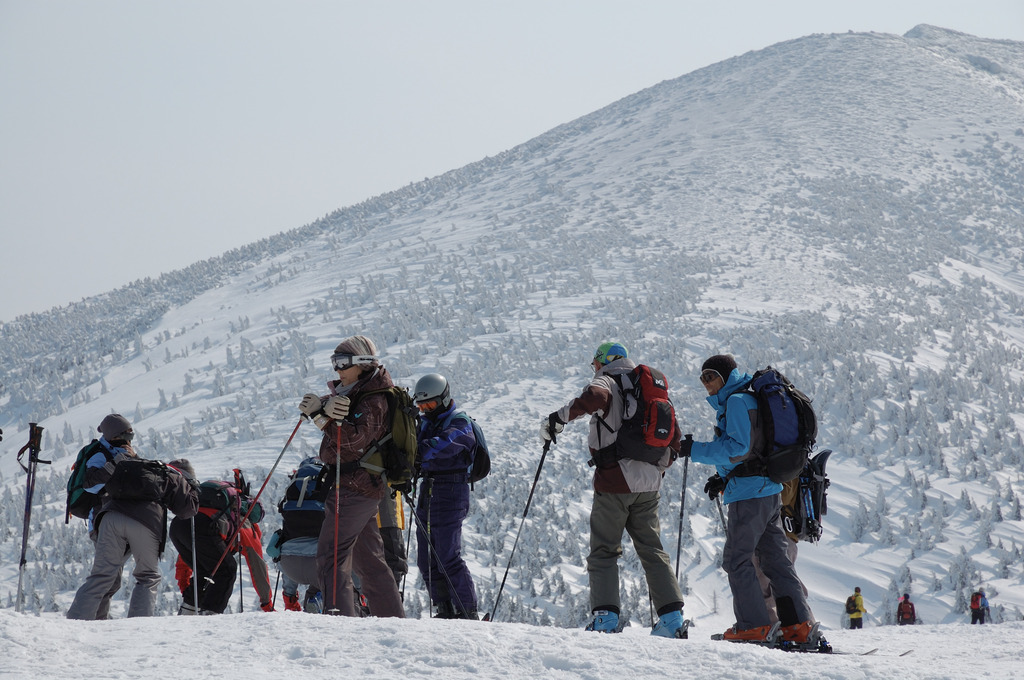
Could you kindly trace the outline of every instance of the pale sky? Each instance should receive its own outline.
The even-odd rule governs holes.
[[[921,22],[989,38],[1024,41],[1024,0],[807,1],[563,0],[304,1],[238,0],[0,0],[0,321],[76,301],[150,275],[154,277],[270,235],[307,224],[335,210],[501,152],[642,89],[751,50],[816,33],[871,31],[901,35]]]

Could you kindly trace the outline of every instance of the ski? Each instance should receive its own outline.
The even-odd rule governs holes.
[[[796,653],[818,653],[829,654],[836,653],[843,654],[846,652],[834,652],[832,647],[824,637],[819,637],[815,642],[801,643],[779,639],[769,640],[729,640],[727,641],[742,644],[749,644],[771,649]],[[725,640],[724,634],[712,634],[711,640]],[[870,653],[878,650],[871,650]]]
[[[858,655],[863,656],[876,655],[880,648],[874,648],[861,652],[855,652],[839,651],[833,652],[834,654],[847,655]],[[878,656],[893,657],[904,657],[914,652],[913,648],[897,654],[877,654]]]
[[[835,651],[832,653],[840,655],[857,655],[866,656],[875,654],[878,650],[878,648],[875,648],[862,652]]]

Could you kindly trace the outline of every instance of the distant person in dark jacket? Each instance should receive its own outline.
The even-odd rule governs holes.
[[[110,414],[103,419],[98,429],[102,434],[100,442],[114,457],[109,462],[103,453],[98,453],[87,461],[85,484],[88,492],[100,494],[101,504],[93,519],[93,531],[96,543],[94,561],[90,575],[79,589],[67,614],[68,619],[96,620],[109,618],[110,599],[119,588],[122,570],[129,557],[136,559],[133,574],[136,581],[127,613],[128,617],[153,616],[160,579],[159,561],[166,541],[166,508],[179,517],[188,518],[194,516],[198,507],[197,491],[180,471],[189,461],[171,461],[161,501],[130,501],[113,499],[103,490],[119,461],[137,457],[131,445],[134,433],[130,422],[119,414]]]
[[[914,604],[910,601],[909,594],[905,593],[901,599],[897,607],[896,617],[898,625],[912,625],[916,623],[916,613]]]

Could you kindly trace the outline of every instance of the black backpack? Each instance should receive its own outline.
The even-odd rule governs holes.
[[[248,493],[248,484],[242,484],[243,488],[239,489],[234,482],[218,480],[208,480],[201,483],[198,488],[199,508],[217,511],[214,513],[205,513],[215,521],[223,517],[227,518],[232,524],[232,529],[237,528],[243,518],[247,518],[252,524],[258,524],[264,516],[264,510],[261,502],[255,501]]]
[[[823,533],[822,516],[827,513],[827,490],[830,485],[825,469],[828,458],[832,454],[832,450],[823,450],[809,460],[798,478],[787,483],[787,487],[796,486],[794,494],[789,488],[783,490],[783,505],[781,511],[783,527],[786,532],[797,540],[816,543]]]
[[[166,465],[160,461],[137,458],[127,458],[117,463],[111,476],[104,486],[105,492],[114,500],[140,502],[163,502],[168,486],[169,471]]]
[[[282,516],[281,544],[293,538],[319,536],[324,517],[325,509],[324,502],[335,481],[330,477],[329,470],[318,458],[307,458],[301,462],[298,468],[290,477],[290,482],[277,508]]]
[[[758,425],[765,443],[763,449],[751,452],[752,456],[731,471],[727,477],[765,476],[778,483],[786,483],[796,478],[804,470],[816,440],[817,432],[817,419],[809,397],[799,390],[780,372],[769,366],[754,374],[745,391],[753,395],[757,401]]]
[[[855,613],[859,611],[856,602],[856,595],[852,595],[848,597],[845,605],[846,613],[851,614]]]

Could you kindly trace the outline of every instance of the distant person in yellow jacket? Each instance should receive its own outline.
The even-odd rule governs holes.
[[[867,613],[864,605],[860,587],[856,587],[853,595],[848,598],[846,604],[846,611],[850,618],[850,629],[863,629],[863,615]]]

